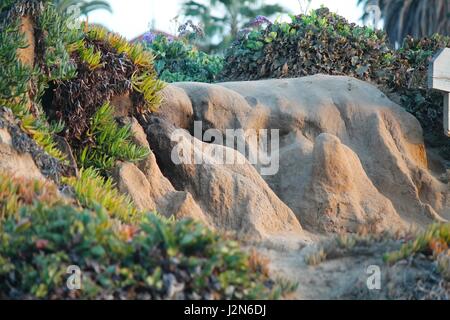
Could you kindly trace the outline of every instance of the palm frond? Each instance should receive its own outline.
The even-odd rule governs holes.
[[[359,0],[359,4],[366,6],[374,4],[378,4],[381,10],[382,16],[384,20],[384,27],[392,44],[401,44],[404,38],[409,35],[415,38],[420,38],[432,35],[436,33],[444,35],[450,35],[450,1],[446,0],[380,0],[376,1],[370,0]],[[362,18],[367,18],[367,13]]]

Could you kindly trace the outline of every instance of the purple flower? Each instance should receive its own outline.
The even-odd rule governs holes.
[[[265,24],[269,25],[273,24],[272,23],[267,17],[260,15],[253,20],[246,25],[246,26],[251,27],[258,27]]]
[[[156,39],[157,35],[149,31],[144,34],[142,40],[143,38],[143,41],[149,44],[154,43],[152,42]]]

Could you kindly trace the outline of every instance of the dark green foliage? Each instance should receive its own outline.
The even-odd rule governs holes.
[[[365,80],[387,76],[383,74],[378,74],[391,64],[392,54],[386,42],[386,35],[382,32],[350,24],[343,18],[324,8],[312,12],[308,15],[292,16],[292,23],[276,23],[263,28],[255,29],[237,40],[226,54],[226,63],[222,76],[223,80],[253,80],[271,78],[305,76],[320,73],[353,76]]]
[[[101,208],[95,212],[85,211],[80,212],[72,207],[58,206],[51,209],[41,206],[22,208],[19,220],[8,218],[0,228],[0,299],[56,299],[69,298],[110,299],[168,299],[173,298],[196,299],[262,299],[271,297],[277,291],[263,286],[263,282],[269,283],[265,275],[256,270],[249,270],[249,259],[238,247],[236,243],[223,239],[199,224],[188,220],[176,222],[165,221],[152,215],[145,218],[138,228],[118,225],[113,229],[114,223]],[[82,272],[82,290],[70,292],[67,288],[67,268],[70,264],[79,266]]]
[[[2,0],[4,1],[0,2],[0,12],[5,11],[11,7],[16,1],[17,0]]]
[[[219,56],[209,55],[199,50],[182,40],[170,40],[166,37],[162,35],[158,35],[151,43],[143,43],[154,55],[155,59],[154,65],[160,79],[169,83],[186,81],[205,82],[210,83],[215,81],[216,77],[221,71],[223,67],[223,58]]]
[[[450,45],[449,37],[436,36],[420,40],[406,39],[403,47],[398,50],[391,50],[385,32],[354,25],[325,8],[321,8],[308,15],[300,15],[292,18],[292,23],[276,23],[261,29],[256,29],[238,39],[226,55],[224,72],[218,77],[226,81],[297,77],[318,74],[342,75],[351,76],[374,83],[389,96],[418,118],[424,130],[427,143],[434,147],[439,147],[444,158],[450,159],[450,143],[443,131],[443,99],[441,94],[427,89],[427,71],[429,60],[439,49]]]
[[[83,39],[69,44],[68,48],[71,53],[71,57],[77,64],[77,75],[72,79],[55,81],[52,100],[46,111],[54,119],[61,121],[66,124],[66,130],[62,133],[76,153],[80,154],[86,150],[92,150],[89,155],[83,156],[81,166],[98,165],[97,169],[103,172],[113,166],[115,160],[134,161],[138,158],[142,158],[142,152],[136,156],[139,151],[128,139],[121,137],[126,133],[126,129],[119,130],[114,128],[113,110],[108,111],[111,119],[95,123],[96,113],[102,105],[110,101],[112,97],[125,96],[130,98],[130,108],[122,112],[121,116],[141,116],[158,108],[161,98],[159,92],[165,84],[157,79],[153,66],[153,57],[139,45],[132,45],[119,35],[113,34],[100,27],[90,27]],[[118,147],[122,142],[131,144]],[[103,124],[110,127],[103,128]],[[107,145],[113,141],[114,145]],[[91,127],[96,124],[96,128]]]

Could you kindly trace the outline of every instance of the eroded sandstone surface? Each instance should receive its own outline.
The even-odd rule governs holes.
[[[347,77],[317,75],[305,78],[211,84],[189,83],[177,83],[165,88],[165,101],[157,116],[178,128],[183,128],[193,134],[195,121],[201,121],[204,130],[217,129],[224,133],[228,129],[258,130],[265,129],[280,129],[279,170],[274,176],[262,176],[274,192],[294,213],[305,228],[323,233],[334,232],[354,232],[361,228],[377,232],[412,226],[423,227],[434,221],[442,221],[450,219],[450,198],[449,185],[430,169],[420,124],[413,116],[391,101],[378,89],[367,83]],[[247,140],[247,148],[254,151],[258,146]],[[199,165],[197,169],[201,172],[203,168]]]

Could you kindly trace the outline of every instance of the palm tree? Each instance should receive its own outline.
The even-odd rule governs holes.
[[[357,0],[366,7],[374,4],[380,7],[385,29],[392,44],[401,44],[404,38],[408,35],[418,38],[432,35],[438,33],[445,35],[450,35],[450,1],[446,0]]]
[[[90,0],[92,1],[84,0],[52,0],[58,10],[62,12],[67,10],[70,6],[79,6],[81,14],[87,16],[91,12],[97,10],[106,10],[112,12],[111,6],[109,5],[108,1],[98,0]]]
[[[182,6],[182,15],[186,17],[193,18],[199,20],[205,32],[207,45],[203,44],[203,49],[209,51],[207,47],[211,49],[223,47],[236,37],[241,27],[259,15],[270,17],[277,13],[287,11],[281,6],[276,4],[272,5],[264,4],[264,0],[209,0],[207,3],[193,0],[186,0]],[[217,45],[212,45],[213,40],[218,38],[220,43]]]

